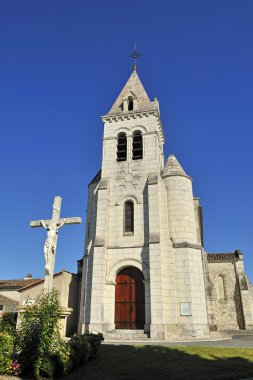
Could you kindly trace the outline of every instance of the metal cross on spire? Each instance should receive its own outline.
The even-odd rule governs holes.
[[[139,56],[143,54],[137,52],[136,48],[136,44],[135,42],[134,47],[132,53],[127,57],[129,57],[133,59],[133,70],[134,72],[137,68],[136,61]]]

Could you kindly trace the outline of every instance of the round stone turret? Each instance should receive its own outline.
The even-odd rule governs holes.
[[[192,179],[187,175],[174,155],[170,155],[166,163],[162,173],[162,177],[166,185],[167,191],[169,222],[170,236],[174,244],[177,243],[184,243],[197,244],[197,232],[194,208],[194,205],[192,189]]]
[[[162,175],[163,178],[170,176],[184,176],[190,179],[192,178],[188,177],[180,164],[174,155],[170,155],[167,160],[164,167]]]

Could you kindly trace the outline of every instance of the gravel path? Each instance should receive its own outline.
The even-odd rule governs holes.
[[[161,341],[148,341],[150,340],[144,341],[109,341],[103,342],[103,344],[126,345],[150,345],[173,346],[204,346],[215,347],[248,348],[253,348],[253,335],[233,335],[232,339],[210,340],[190,340],[182,341],[178,342],[178,341],[173,342],[171,341],[167,342]]]

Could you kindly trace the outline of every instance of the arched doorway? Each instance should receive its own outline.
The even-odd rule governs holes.
[[[115,302],[115,329],[143,329],[145,322],[145,300],[144,277],[142,272],[137,268],[129,266],[123,269],[118,273],[116,279]]]

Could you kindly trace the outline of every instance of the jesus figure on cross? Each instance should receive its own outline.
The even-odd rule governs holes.
[[[66,220],[64,219],[62,223],[59,225],[55,224],[57,223],[51,222],[50,224],[46,225],[44,221],[42,219],[41,222],[42,226],[47,230],[47,237],[44,246],[45,267],[45,274],[48,275],[50,274],[50,270],[53,268],[54,262],[54,256],[56,248],[56,240],[58,233],[59,229],[65,224]]]

